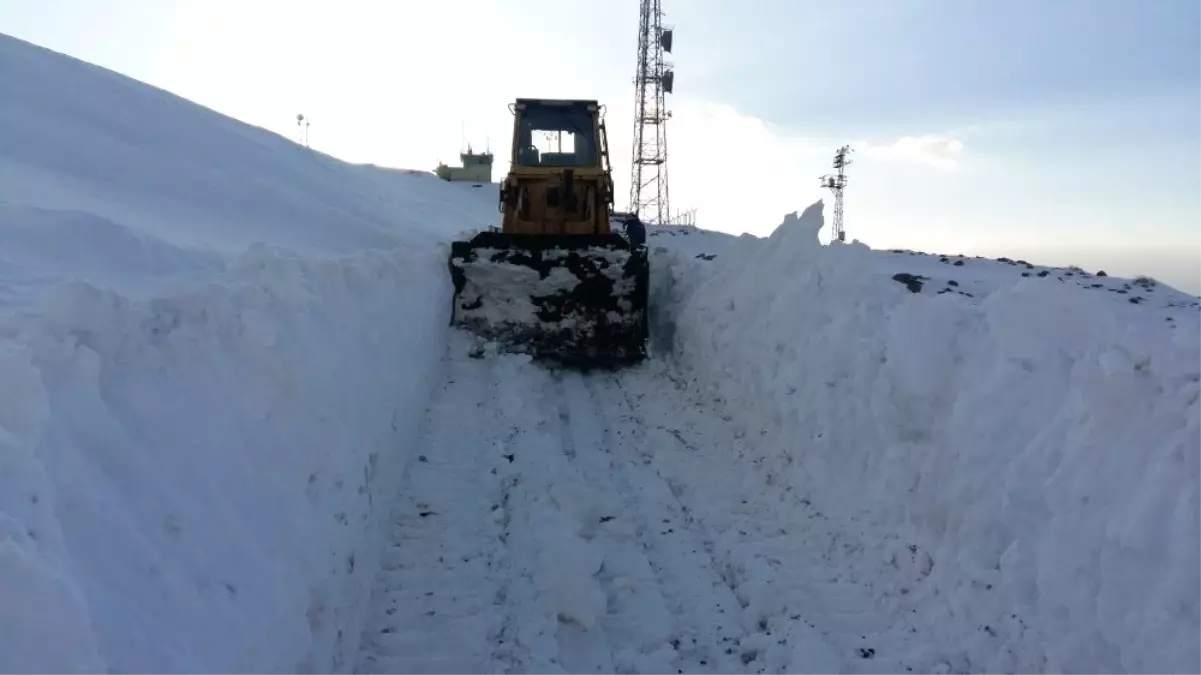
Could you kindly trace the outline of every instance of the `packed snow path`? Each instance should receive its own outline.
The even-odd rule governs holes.
[[[837,531],[807,500],[738,458],[743,434],[713,406],[699,401],[659,363],[615,373],[553,372],[514,356],[467,357],[468,344],[456,338],[447,357],[448,378],[433,401],[400,490],[391,542],[384,555],[359,664],[359,672],[898,672],[964,667],[940,658],[910,621],[910,610],[879,607],[868,584],[856,582],[864,551],[851,532]]]

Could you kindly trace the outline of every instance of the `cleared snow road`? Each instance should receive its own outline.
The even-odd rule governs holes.
[[[916,632],[905,611],[880,609],[850,562],[864,548],[835,528],[803,498],[738,458],[744,432],[655,363],[613,375],[552,372],[514,356],[467,358],[468,342],[457,333],[447,355],[448,376],[433,402],[400,490],[391,544],[385,553],[358,668],[359,672],[900,672],[938,668],[941,660],[914,647]]]

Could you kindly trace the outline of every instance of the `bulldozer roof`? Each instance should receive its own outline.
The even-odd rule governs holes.
[[[516,98],[516,105],[521,106],[562,106],[566,107],[587,106],[594,106],[599,107],[599,102],[594,99],[554,99],[532,98]]]

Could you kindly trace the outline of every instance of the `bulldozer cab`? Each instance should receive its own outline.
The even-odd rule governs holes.
[[[515,128],[512,163],[516,167],[524,168],[543,167],[569,167],[579,170],[603,170],[597,144],[601,133],[597,103],[581,101],[547,101],[519,100],[515,107]]]
[[[514,126],[511,167],[500,189],[500,209],[504,215],[501,230],[511,234],[608,234],[613,195],[605,132],[598,102],[590,100],[519,99],[513,104]]]

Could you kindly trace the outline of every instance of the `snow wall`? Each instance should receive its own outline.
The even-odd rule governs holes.
[[[182,292],[137,302],[82,282],[60,288],[45,315],[0,340],[0,595],[0,670],[104,671],[325,672],[353,666],[380,549],[382,515],[394,497],[407,440],[423,411],[444,341],[450,296],[443,254],[370,253],[317,263],[258,247],[236,260],[219,280]]]
[[[798,217],[791,213],[769,239],[742,238],[709,262],[661,251],[653,263],[656,304],[673,315],[657,317],[656,326],[670,330],[672,358],[737,412],[765,470],[789,480],[829,513],[878,532],[882,555],[926,578],[909,590],[947,621],[930,621],[930,629],[957,630],[973,668],[986,670],[1195,672],[1199,659],[1198,459],[1201,441],[1198,400],[1201,348],[1196,311],[1171,328],[1168,322],[1126,323],[1101,297],[1042,279],[1030,279],[998,289],[979,302],[953,295],[916,294],[873,270],[875,254],[858,242],[824,247],[817,238],[824,219],[820,201]]]
[[[0,672],[326,672],[353,668],[383,536],[381,519],[395,498],[400,469],[438,373],[450,306],[446,235],[495,220],[495,185],[477,190],[422,174],[346,164],[124,76],[0,35],[0,532]]]

